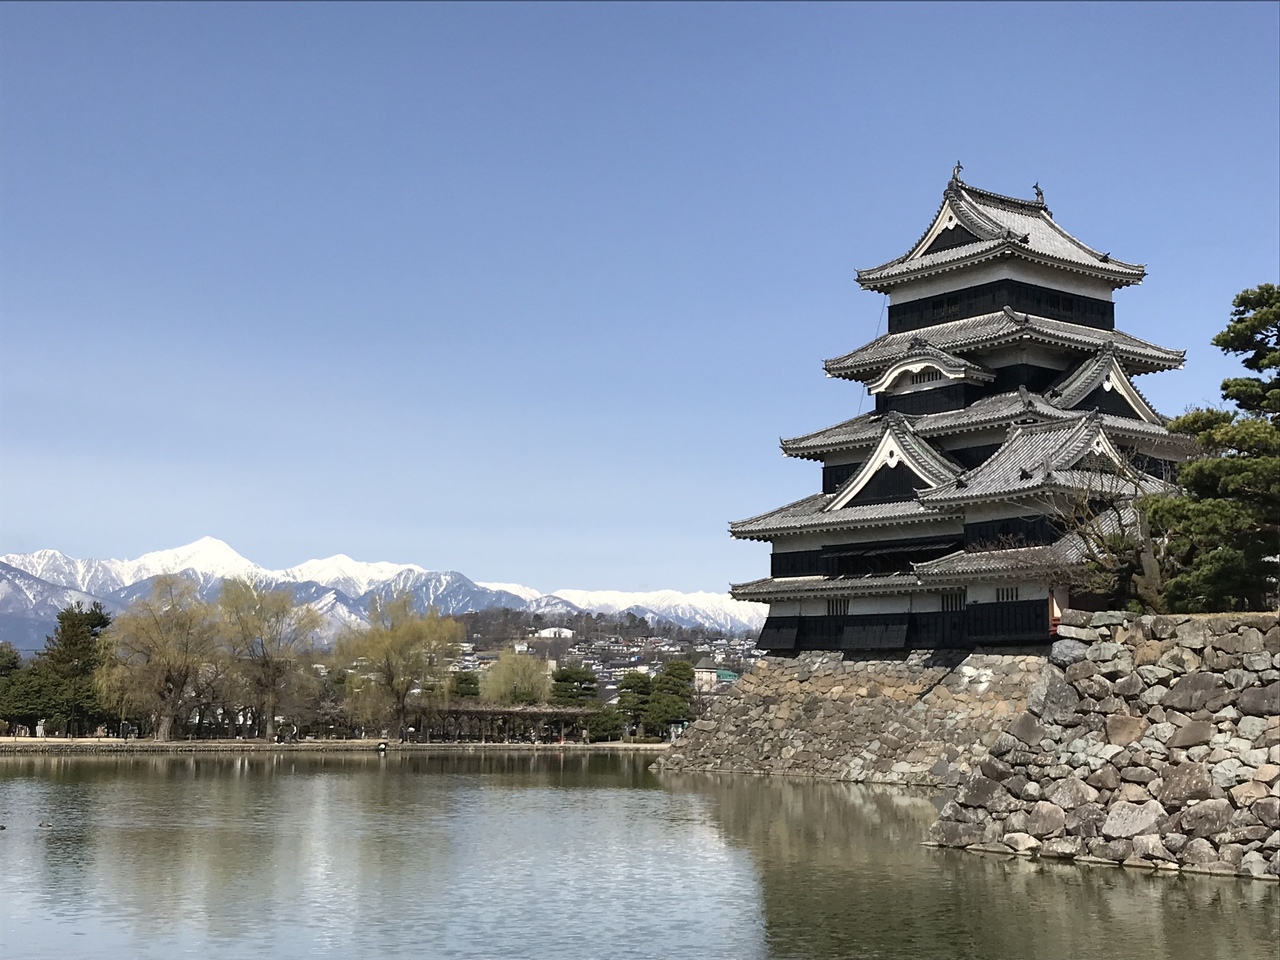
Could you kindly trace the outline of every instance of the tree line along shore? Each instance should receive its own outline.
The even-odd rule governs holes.
[[[694,671],[689,660],[669,660],[656,674],[634,671],[622,678],[616,705],[601,704],[595,672],[573,663],[548,672],[548,661],[506,648],[484,672],[452,670],[466,631],[458,620],[414,609],[408,595],[372,602],[369,625],[347,628],[328,650],[316,643],[322,620],[312,608],[296,602],[289,590],[270,590],[241,579],[225,580],[214,603],[203,600],[190,580],[170,575],[156,580],[150,592],[113,618],[101,605],[65,607],[43,649],[25,663],[11,645],[0,643],[0,735],[22,739],[104,737],[125,741],[323,742],[360,740],[546,743],[651,740],[695,717]]]

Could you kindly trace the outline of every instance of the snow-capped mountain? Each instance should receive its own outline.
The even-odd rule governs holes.
[[[351,597],[361,596],[377,585],[389,581],[403,572],[428,573],[425,569],[414,565],[385,562],[361,562],[341,554],[321,560],[311,560],[281,572],[280,578],[299,582],[312,581],[337,589]]]
[[[542,592],[534,588],[524,586],[519,584],[491,582],[482,582],[476,581],[477,586],[498,592],[510,593],[528,602],[535,600],[543,596]]]
[[[765,620],[765,606],[737,601],[724,594],[665,591],[639,592],[559,590],[549,594],[518,584],[473,581],[457,571],[434,572],[413,564],[358,561],[344,555],[309,561],[284,570],[269,570],[249,561],[224,542],[207,536],[182,547],[152,552],[133,560],[77,560],[52,549],[0,557],[0,636],[25,650],[36,649],[52,628],[57,611],[78,600],[86,606],[99,599],[109,611],[118,612],[149,592],[156,577],[175,573],[194,580],[201,597],[213,601],[225,579],[238,576],[270,589],[291,588],[297,601],[311,605],[324,616],[329,639],[345,626],[367,623],[371,598],[387,600],[407,591],[421,611],[433,605],[448,615],[501,607],[553,615],[586,611],[613,614],[629,611],[652,621],[663,620],[687,627],[700,626],[727,633],[757,631]]]
[[[706,592],[683,593],[672,590],[644,592],[594,591],[560,589],[553,592],[553,596],[566,600],[581,609],[610,614],[630,612],[647,619],[655,617],[687,627],[700,626],[729,633],[758,629],[763,623],[766,610],[764,605],[735,600],[726,594]]]

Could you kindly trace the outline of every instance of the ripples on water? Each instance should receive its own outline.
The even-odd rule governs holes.
[[[1085,869],[938,851],[918,846],[935,808],[927,794],[775,779],[656,777],[646,771],[647,758],[612,755],[475,754],[470,756],[211,758],[8,758],[0,762],[0,958],[132,957],[645,958],[959,958],[1277,958],[1280,894],[1277,885],[1222,879],[1165,878],[1111,869]]]

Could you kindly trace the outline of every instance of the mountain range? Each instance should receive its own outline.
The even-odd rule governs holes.
[[[148,592],[157,576],[176,574],[193,579],[202,598],[214,600],[225,578],[241,577],[267,589],[290,588],[297,601],[312,605],[325,619],[324,637],[330,639],[345,626],[366,623],[370,600],[375,596],[387,599],[408,591],[419,610],[435,605],[445,616],[501,607],[553,615],[583,611],[610,614],[633,613],[652,622],[665,621],[686,627],[702,627],[728,635],[759,631],[768,609],[763,605],[733,600],[726,594],[666,590],[646,592],[559,590],[547,594],[519,584],[474,581],[455,571],[430,571],[417,565],[358,561],[344,555],[306,562],[285,570],[270,570],[251,562],[221,540],[206,537],[184,546],[148,553],[135,560],[74,559],[52,549],[0,556],[0,637],[26,653],[41,648],[46,635],[52,632],[57,612],[77,600],[87,606],[97,599],[113,614]]]

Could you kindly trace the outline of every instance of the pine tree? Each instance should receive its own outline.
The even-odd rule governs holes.
[[[112,618],[98,601],[87,610],[78,602],[58,613],[56,630],[46,641],[45,649],[37,656],[34,670],[47,672],[52,681],[50,687],[54,692],[56,714],[66,721],[68,735],[75,736],[105,718],[105,709],[99,699],[94,683],[94,674],[102,659],[98,636],[111,624]]]
[[[1194,409],[1170,422],[1169,430],[1195,437],[1206,455],[1183,466],[1178,478],[1187,496],[1151,498],[1147,505],[1153,525],[1167,537],[1165,552],[1166,579],[1162,598],[1169,609],[1177,611],[1219,611],[1266,608],[1275,602],[1277,577],[1274,557],[1280,553],[1280,292],[1274,284],[1265,284],[1237,295],[1228,327],[1212,340],[1223,351],[1241,356],[1244,367],[1254,375],[1225,379],[1221,395],[1237,409]]]

